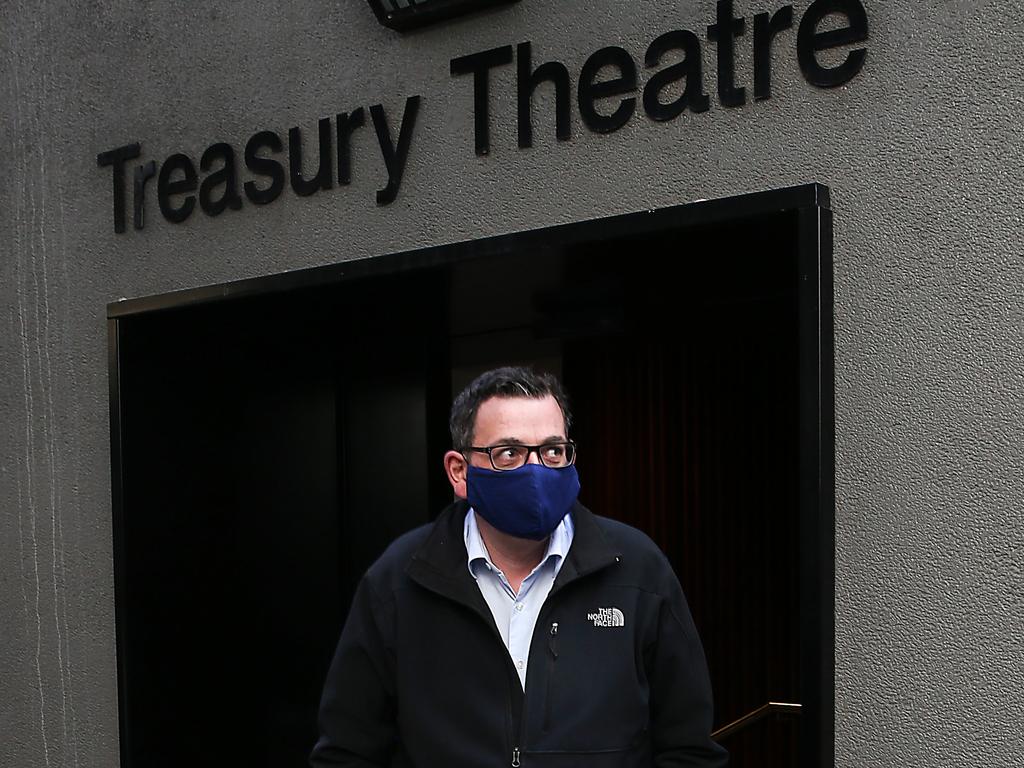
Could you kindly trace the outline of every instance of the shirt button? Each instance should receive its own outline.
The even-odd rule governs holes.
[[[521,670],[525,668],[525,662],[522,660],[518,660],[516,663],[517,668]]]
[[[517,603],[515,607],[515,611],[520,612],[522,611],[524,607],[522,603]]]

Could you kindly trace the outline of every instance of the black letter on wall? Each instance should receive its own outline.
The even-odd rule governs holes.
[[[707,27],[708,40],[717,41],[718,89],[721,104],[729,108],[745,104],[745,89],[735,86],[735,69],[734,38],[743,35],[745,22],[744,18],[733,19],[732,0],[719,0],[717,4],[717,23]]]
[[[859,0],[816,0],[807,10],[802,18],[798,32],[797,49],[799,65],[808,82],[818,87],[834,87],[842,85],[857,75],[863,66],[867,52],[865,48],[850,51],[843,63],[831,68],[821,66],[815,55],[817,51],[865,41],[868,37],[867,13]],[[831,13],[846,15],[850,26],[818,33],[816,29],[822,20]]]
[[[144,226],[144,202],[145,182],[156,174],[156,163],[152,160],[144,164],[136,167],[134,174],[133,219],[133,225],[136,230],[141,230]]]
[[[172,223],[181,223],[189,217],[195,205],[195,197],[189,194],[179,207],[174,207],[170,198],[174,195],[191,193],[196,189],[197,177],[194,166],[189,157],[183,154],[174,154],[166,159],[160,171],[158,182],[158,200],[160,209],[164,217]],[[179,169],[183,174],[183,178],[171,181],[171,175]]]
[[[199,200],[201,209],[209,216],[217,216],[229,207],[234,210],[240,209],[242,204],[237,188],[237,182],[234,151],[228,143],[216,143],[207,148],[201,157],[200,166],[201,171],[207,171],[214,160],[220,158],[223,162],[223,167],[205,177],[200,187]],[[211,199],[213,190],[222,183],[225,185],[223,194],[216,200]]]
[[[244,155],[247,168],[255,174],[266,176],[271,179],[271,184],[266,189],[261,189],[252,181],[245,182],[244,189],[249,200],[255,204],[260,205],[271,203],[281,194],[284,186],[284,171],[280,163],[272,159],[261,157],[256,153],[263,147],[268,147],[272,153],[279,153],[283,147],[279,136],[275,133],[270,131],[264,131],[253,135],[247,143]]]
[[[533,71],[531,61],[531,43],[525,42],[517,46],[517,95],[518,143],[520,148],[531,148],[533,141],[533,136],[531,116],[532,94],[541,82],[548,81],[554,84],[556,99],[556,137],[561,141],[569,139],[571,135],[570,123],[569,76],[567,68],[559,62],[546,62]]]
[[[474,119],[475,151],[476,155],[487,155],[489,151],[489,71],[494,67],[511,63],[513,57],[511,45],[453,59],[450,63],[450,70],[452,77],[472,73],[474,77]]]
[[[125,190],[124,167],[125,162],[138,157],[140,153],[140,143],[134,143],[97,154],[97,163],[99,167],[113,166],[113,215],[114,231],[119,234],[125,232]]]
[[[657,66],[665,53],[671,50],[680,50],[684,52],[684,60],[664,68],[651,76],[644,88],[643,101],[646,114],[655,121],[667,121],[679,116],[688,106],[693,113],[700,113],[708,110],[710,101],[703,88],[701,46],[698,37],[688,30],[677,30],[662,34],[651,43],[645,55],[645,65],[649,68]],[[686,77],[686,87],[680,98],[668,103],[662,103],[659,99],[660,94],[669,84]]]
[[[597,51],[589,57],[582,69],[578,86],[578,105],[584,124],[591,130],[598,133],[609,133],[619,129],[629,120],[635,109],[636,98],[622,99],[613,113],[607,116],[599,114],[593,104],[597,99],[633,93],[637,87],[637,78],[636,65],[627,51],[620,47],[606,47]],[[620,75],[613,79],[595,83],[594,81],[600,70],[607,65],[618,69]]]
[[[757,14],[754,19],[754,99],[759,100],[770,98],[771,92],[771,45],[776,34],[792,27],[792,6],[785,6],[772,15],[765,13]]]
[[[389,204],[395,200],[399,189],[409,152],[413,130],[418,111],[420,96],[412,96],[407,98],[396,149],[392,141],[385,114],[381,105],[370,106],[371,116],[388,174],[388,182],[385,188],[377,192],[376,199],[379,205]]]
[[[310,180],[306,180],[302,175],[302,146],[300,128],[296,126],[289,130],[289,157],[291,186],[298,196],[309,196],[320,190],[326,190],[331,188],[333,184],[331,148],[331,129],[330,118],[323,118],[318,121],[319,147],[319,166],[316,176]]]
[[[363,107],[359,107],[350,113],[341,113],[336,116],[337,164],[338,181],[339,185],[348,185],[351,181],[351,136],[354,130],[364,125],[365,120]]]

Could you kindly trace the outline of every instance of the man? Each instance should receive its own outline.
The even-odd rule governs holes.
[[[566,397],[555,377],[519,368],[502,368],[480,375],[454,401],[450,423],[454,448],[443,459],[457,500],[433,523],[400,536],[368,571],[358,588],[325,685],[320,714],[321,736],[311,755],[312,766],[422,766],[428,768],[703,766],[724,766],[727,754],[709,738],[712,706],[705,658],[680,586],[663,554],[644,534],[625,525],[593,515],[575,500],[579,489]]]

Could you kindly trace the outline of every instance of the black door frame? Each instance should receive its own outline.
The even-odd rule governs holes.
[[[601,238],[612,238],[715,223],[762,214],[796,212],[798,224],[800,588],[800,624],[802,700],[801,766],[831,768],[834,764],[834,346],[833,326],[832,215],[828,188],[816,183],[597,219],[390,254],[279,274],[110,303],[107,308],[112,481],[112,521],[116,617],[124,616],[125,569],[122,408],[119,341],[122,321],[143,314],[235,299],[330,285],[363,277],[388,275],[449,264],[462,260]],[[128,688],[125,682],[123,621],[116,623],[120,734],[123,740],[127,733]],[[121,750],[123,768],[139,768],[127,765],[127,751]]]

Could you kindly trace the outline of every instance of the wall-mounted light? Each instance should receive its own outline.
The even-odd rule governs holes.
[[[519,1],[517,0],[367,0],[381,23],[396,30],[404,31],[499,5]]]

